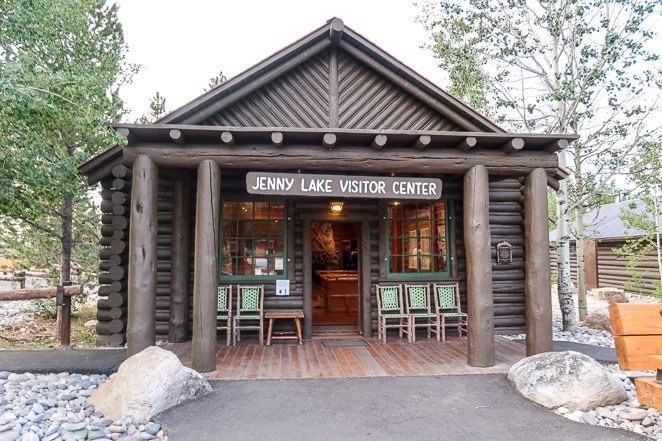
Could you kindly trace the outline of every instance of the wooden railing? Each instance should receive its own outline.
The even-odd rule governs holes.
[[[45,299],[56,298],[57,314],[57,334],[60,339],[60,348],[65,349],[70,347],[71,323],[71,296],[83,294],[83,287],[80,285],[65,285],[55,287],[41,288],[28,288],[0,290],[0,301],[15,301],[37,299]]]

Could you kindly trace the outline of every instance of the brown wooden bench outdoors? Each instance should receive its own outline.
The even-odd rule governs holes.
[[[619,365],[622,370],[657,370],[657,377],[639,378],[635,379],[635,383],[638,399],[641,403],[657,409],[662,409],[662,304],[640,304],[616,303],[609,306],[610,316]]]

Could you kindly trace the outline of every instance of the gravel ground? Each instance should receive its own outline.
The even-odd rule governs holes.
[[[31,314],[29,310],[31,303],[30,301],[0,301],[0,330],[5,327],[16,327],[20,325],[30,318]]]
[[[622,403],[614,406],[601,407],[587,412],[578,411],[572,412],[562,407],[555,410],[556,413],[574,421],[595,425],[624,429],[647,436],[658,441],[662,441],[662,411],[640,404],[637,400],[636,391],[631,377],[654,376],[654,371],[641,372],[621,371],[617,363],[605,366],[610,370],[622,381],[628,395],[628,399]],[[553,290],[553,340],[558,341],[564,341],[587,344],[611,348],[615,348],[613,336],[610,332],[591,329],[580,324],[575,332],[562,331],[562,321],[555,290]],[[627,293],[626,297],[630,303],[659,303],[662,299],[641,295]],[[587,304],[589,313],[597,309],[603,308],[608,305],[607,301],[597,299],[589,293],[587,297]],[[525,334],[502,336],[509,339],[525,339]],[[577,300],[575,295],[575,305]]]
[[[19,374],[2,371],[0,375],[0,441],[109,440],[124,440],[128,441],[149,440],[168,440],[159,423],[150,421],[116,420],[105,419],[102,414],[86,404],[86,400],[92,391],[107,380],[106,375],[84,375],[67,373],[36,375],[29,373]]]

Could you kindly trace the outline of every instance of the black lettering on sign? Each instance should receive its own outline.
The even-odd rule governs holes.
[[[249,172],[246,177],[247,193],[252,194],[291,196],[323,196],[347,198],[371,198],[436,200],[441,198],[442,183],[440,179],[432,178],[409,178],[369,176],[327,175],[259,172]]]

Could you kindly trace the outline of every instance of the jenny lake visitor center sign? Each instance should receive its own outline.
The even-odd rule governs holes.
[[[333,175],[286,173],[249,172],[246,177],[247,193],[252,194],[273,195],[322,196],[352,198],[420,199],[435,200],[441,198],[442,183],[440,179],[432,178],[417,178],[395,177],[365,176]]]

